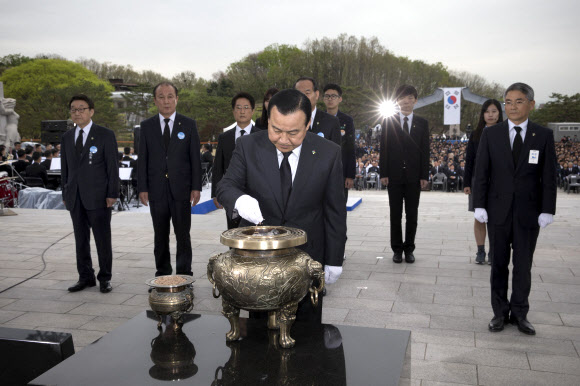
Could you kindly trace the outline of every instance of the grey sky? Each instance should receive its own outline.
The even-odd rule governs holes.
[[[471,1],[423,0],[391,1],[297,0],[285,2],[267,1],[236,1],[226,0],[198,1],[104,0],[89,2],[26,0],[0,0],[0,56],[15,53],[31,56],[41,53],[56,53],[72,60],[83,57],[120,64],[130,64],[137,70],[154,70],[169,77],[184,70],[194,71],[199,77],[210,78],[215,71],[225,70],[229,64],[272,43],[301,45],[308,39],[339,36],[340,32],[359,37],[378,37],[381,43],[395,54],[432,63],[441,62],[451,70],[472,72],[505,86],[517,81],[529,83],[535,90],[537,102],[546,102],[550,93],[574,94],[580,92],[580,79],[577,68],[580,64],[580,3],[570,0]]]

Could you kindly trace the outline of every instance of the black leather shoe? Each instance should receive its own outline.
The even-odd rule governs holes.
[[[101,281],[100,284],[100,292],[105,293],[111,292],[112,291],[112,287],[110,283],[110,281]]]
[[[402,261],[402,253],[394,253],[393,258],[393,262],[396,263],[401,263]]]
[[[96,283],[93,279],[93,281],[78,281],[77,283],[70,287],[68,289],[69,292],[77,292],[82,290],[88,287],[93,287],[97,284]]]
[[[503,330],[505,323],[509,320],[505,317],[501,316],[494,316],[492,320],[490,322],[488,326],[489,330],[493,332],[498,332]]]
[[[411,264],[415,262],[415,258],[413,254],[414,253],[405,253],[405,262]]]
[[[536,333],[534,328],[532,324],[524,317],[514,317],[512,316],[511,320],[510,320],[512,324],[517,326],[519,331],[528,335],[535,335]]]

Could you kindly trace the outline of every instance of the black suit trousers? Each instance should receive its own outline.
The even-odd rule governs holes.
[[[415,237],[417,228],[419,200],[421,190],[419,181],[412,183],[389,183],[388,190],[390,213],[390,224],[391,246],[393,252],[398,253],[406,252],[411,254],[415,249]],[[403,205],[404,205],[406,217],[405,236],[405,240],[403,243],[402,230],[402,221]]]
[[[190,233],[191,225],[191,203],[188,201],[173,200],[169,186],[168,181],[165,181],[166,189],[166,194],[159,200],[149,201],[154,230],[154,251],[156,266],[156,272],[155,276],[170,275],[172,274],[169,243],[170,229],[170,223],[172,221],[177,243],[176,254],[176,273],[179,274],[193,276],[191,267],[192,259],[192,253]]]
[[[79,281],[94,281],[95,279],[90,250],[90,229],[92,229],[97,251],[100,270],[96,278],[100,281],[107,281],[111,280],[112,274],[112,259],[111,222],[112,208],[102,208],[91,210],[87,210],[84,206],[78,190],[75,204],[70,213],[73,225],[76,245],[76,252],[77,268],[79,275]]]
[[[510,310],[514,317],[526,317],[529,310],[529,304],[528,299],[531,287],[531,270],[534,253],[539,232],[539,226],[529,229],[522,227],[517,218],[510,213],[505,223],[501,225],[487,224],[490,231],[490,253],[493,252],[490,282],[491,282],[491,302],[495,316],[508,316]],[[510,254],[510,246],[513,251],[512,293],[509,303],[507,297],[508,289]]]

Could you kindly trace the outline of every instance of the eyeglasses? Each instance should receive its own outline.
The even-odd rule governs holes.
[[[243,110],[250,110],[251,108],[251,107],[247,105],[244,106],[238,105],[237,104],[235,108],[240,111]]]
[[[326,94],[322,97],[325,99],[334,100],[339,98],[341,97],[337,94]]]
[[[78,112],[80,113],[84,113],[85,110],[89,110],[90,108],[86,107],[88,108],[76,108],[78,109],[71,108],[70,111],[71,114],[74,114]]]

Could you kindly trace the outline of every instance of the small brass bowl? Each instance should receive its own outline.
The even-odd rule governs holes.
[[[182,314],[190,312],[193,308],[193,301],[194,297],[192,284],[195,280],[191,276],[179,275],[176,276],[186,280],[174,285],[156,284],[157,279],[171,277],[172,275],[166,276],[160,276],[146,281],[146,284],[152,287],[149,297],[149,303],[151,308],[159,318],[158,328],[161,328],[164,315],[171,315],[174,321],[174,327],[176,330],[181,328],[182,324]]]

